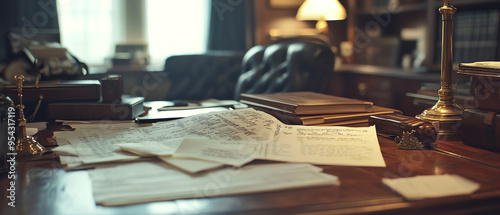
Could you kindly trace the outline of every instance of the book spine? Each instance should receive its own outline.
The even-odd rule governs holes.
[[[293,113],[295,112],[297,107],[295,105],[286,103],[282,103],[275,101],[265,99],[255,98],[242,94],[240,98],[240,102],[245,103],[249,103],[249,102],[256,106],[261,106],[272,107],[275,109],[282,110],[285,112],[289,113]]]
[[[269,109],[273,110],[280,111],[290,114],[293,114],[294,112],[285,108],[280,108],[264,104],[258,103],[260,102],[255,102],[243,99],[240,99],[240,103],[241,102],[253,107],[257,107]]]

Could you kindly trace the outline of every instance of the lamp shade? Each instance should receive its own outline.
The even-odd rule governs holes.
[[[301,20],[344,20],[346,17],[346,13],[345,9],[342,5],[338,0],[305,0],[298,10],[296,17],[296,19]]]

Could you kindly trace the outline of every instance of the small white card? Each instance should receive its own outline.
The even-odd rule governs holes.
[[[391,179],[383,177],[382,182],[401,195],[408,200],[418,200],[426,198],[431,198],[470,194],[479,189],[480,185],[477,183],[458,175],[448,174],[444,175],[430,175],[401,178]]]

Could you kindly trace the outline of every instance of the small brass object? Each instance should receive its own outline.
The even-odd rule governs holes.
[[[423,143],[419,141],[417,137],[415,136],[416,132],[417,131],[413,130],[410,132],[403,131],[403,134],[400,136],[396,136],[395,140],[397,144],[398,149],[411,150],[422,150],[425,148],[424,147]]]
[[[14,78],[16,82],[17,86],[18,93],[19,99],[19,104],[15,107],[19,110],[18,129],[18,137],[16,141],[16,150],[17,156],[31,156],[42,155],[46,150],[44,146],[37,142],[34,138],[27,135],[26,128],[26,120],[24,114],[24,107],[22,99],[23,95],[22,94],[22,90],[24,79],[24,75],[16,75]]]
[[[453,54],[452,50],[453,40],[453,24],[452,15],[456,12],[456,8],[450,5],[450,0],[444,0],[444,5],[438,10],[442,15],[442,42],[441,65],[441,88],[438,92],[439,96],[438,102],[432,107],[423,111],[421,114],[415,117],[427,121],[438,122],[438,139],[456,140],[460,140],[460,133],[461,116],[463,111],[454,101],[452,86]]]

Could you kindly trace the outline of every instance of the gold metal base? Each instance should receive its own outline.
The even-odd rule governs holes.
[[[17,141],[16,146],[16,152],[17,156],[26,156],[41,155],[47,151],[44,146],[39,143],[32,137],[27,136],[27,137],[21,139]]]
[[[18,138],[16,142],[16,156],[29,157],[39,156],[47,151],[44,146],[37,142],[34,138],[27,135],[26,128],[26,120],[24,114],[24,106],[22,100],[23,95],[22,92],[24,79],[24,75],[15,75],[14,78],[16,81],[19,99],[19,104],[16,106],[19,112],[18,127]]]
[[[428,109],[424,110],[421,114],[416,116],[417,118],[434,123],[437,123],[436,128],[438,132],[438,140],[461,140],[461,128],[462,114],[463,110],[455,104],[451,102],[438,101],[434,106]]]

